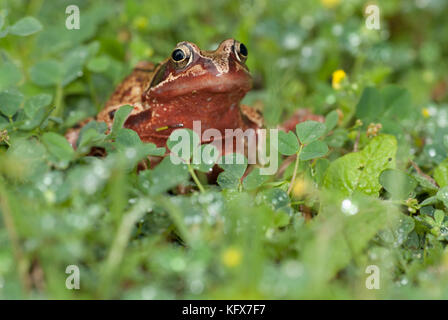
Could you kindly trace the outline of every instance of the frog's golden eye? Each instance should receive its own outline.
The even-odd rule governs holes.
[[[186,46],[180,46],[173,50],[172,55],[171,53],[171,58],[177,68],[182,68],[186,66],[190,61],[191,53],[190,49]]]
[[[247,58],[248,54],[248,52],[247,48],[244,44],[239,42],[235,42],[234,48],[235,54],[237,58],[240,62],[245,62]]]

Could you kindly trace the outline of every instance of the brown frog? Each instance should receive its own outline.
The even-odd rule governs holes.
[[[200,120],[202,133],[205,129],[214,128],[219,130],[225,140],[225,129],[255,129],[263,127],[263,118],[260,112],[247,106],[239,104],[241,100],[252,87],[252,78],[245,63],[248,56],[248,50],[244,44],[233,39],[227,39],[221,43],[215,51],[203,51],[196,44],[186,41],[178,43],[172,52],[169,58],[157,65],[147,62],[140,62],[129,76],[120,84],[107,102],[104,109],[97,115],[96,120],[104,121],[110,128],[113,122],[115,112],[120,107],[127,104],[135,107],[125,122],[124,127],[136,131],[143,142],[151,142],[160,147],[165,146],[166,142],[172,131],[178,128],[193,128],[193,121]],[[315,116],[302,109],[281,128],[287,130],[293,129],[298,122],[310,119],[321,120],[321,116]],[[80,128],[69,131],[66,136],[70,143],[75,146]],[[211,142],[202,140],[201,144]]]

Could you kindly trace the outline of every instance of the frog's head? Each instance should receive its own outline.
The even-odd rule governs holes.
[[[158,66],[149,87],[143,95],[143,100],[151,106],[173,107],[188,108],[192,113],[216,110],[236,106],[252,86],[252,80],[245,62],[249,53],[245,45],[233,39],[229,39],[222,42],[215,51],[203,51],[193,43],[184,41],[177,44],[169,58]]]

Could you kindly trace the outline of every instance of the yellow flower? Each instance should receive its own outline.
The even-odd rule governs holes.
[[[153,55],[154,51],[151,47],[147,47],[146,49],[145,47],[144,55],[147,57],[151,57]]]
[[[342,82],[347,76],[344,70],[340,69],[335,71],[334,71],[332,75],[332,87],[337,90],[341,88],[341,84]]]
[[[339,5],[340,1],[341,0],[321,0],[322,5],[328,8],[332,8],[338,5]]]
[[[223,253],[221,257],[222,263],[226,266],[230,268],[232,268],[238,266],[241,262],[242,258],[242,254],[240,249],[236,248],[227,248]]]
[[[428,109],[427,108],[423,108],[422,110],[422,114],[424,118],[428,118],[430,117],[430,113]]]
[[[292,191],[293,195],[297,198],[298,198],[306,194],[308,190],[309,187],[307,183],[304,179],[297,179],[294,184]]]
[[[133,22],[135,28],[142,30],[146,29],[146,28],[148,24],[148,18],[143,16],[139,16],[135,18]]]

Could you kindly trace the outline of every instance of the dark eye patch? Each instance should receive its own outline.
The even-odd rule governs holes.
[[[158,85],[158,84],[164,80],[166,71],[167,69],[167,65],[166,63],[162,65],[161,66],[155,75],[150,85],[150,87],[154,87]]]
[[[125,122],[124,127],[127,128],[131,128],[131,129],[136,127],[143,122],[149,122],[152,116],[152,109],[148,109],[146,110],[134,115],[130,115]]]

